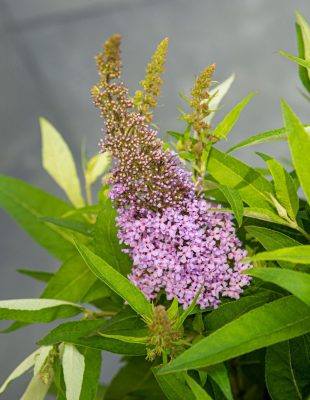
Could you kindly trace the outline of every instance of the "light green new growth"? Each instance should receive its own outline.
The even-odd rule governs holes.
[[[153,55],[151,61],[147,66],[145,79],[140,82],[140,83],[144,90],[137,90],[133,99],[134,104],[140,113],[145,116],[147,122],[151,122],[153,118],[153,114],[151,108],[157,107],[157,97],[160,96],[160,86],[162,85],[163,81],[160,76],[164,71],[164,64],[165,64],[168,46],[168,38],[164,38],[158,46]]]

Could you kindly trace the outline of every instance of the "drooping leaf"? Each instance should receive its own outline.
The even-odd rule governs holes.
[[[243,202],[241,197],[238,191],[234,189],[224,185],[216,184],[217,188],[221,191],[230,205],[237,221],[238,225],[240,226],[242,225],[243,217]]]
[[[66,212],[72,209],[67,203],[41,190],[14,178],[4,176],[0,176],[0,205],[18,224],[22,226],[31,237],[43,247],[60,259],[64,259],[74,252],[71,235],[65,233],[59,228],[41,220],[44,216],[59,217]]]
[[[51,375],[46,383],[42,381],[41,377],[39,375],[35,375],[31,380],[20,400],[44,400],[48,392],[50,386],[52,382],[52,369],[51,371]]]
[[[184,373],[185,379],[187,383],[195,397],[196,400],[212,400],[212,399],[206,391],[191,377],[188,374]]]
[[[271,183],[254,169],[244,163],[229,155],[222,152],[216,148],[212,147],[208,158],[206,170],[221,184],[237,190],[238,190],[243,200],[251,207],[260,207],[272,211],[272,208],[265,193],[272,193],[273,189]]]
[[[41,350],[42,349],[38,349],[32,353],[18,365],[5,381],[0,388],[0,394],[2,394],[6,389],[11,382],[16,379],[23,375],[26,372],[32,367],[34,366],[36,358],[39,354]]]
[[[72,203],[76,207],[83,207],[85,204],[81,192],[80,182],[78,177],[74,160],[71,152],[68,146],[58,131],[44,118],[40,118],[40,123],[42,138],[42,162],[45,169],[56,182],[64,191]]]
[[[103,203],[101,211],[98,215],[95,227],[94,239],[95,245],[95,252],[116,270],[126,276],[130,271],[132,263],[128,255],[121,250],[125,247],[120,244],[117,235],[118,230],[115,224],[115,220],[117,213],[109,199],[106,199]]]
[[[310,170],[308,166],[308,160],[310,149],[310,135],[306,131],[301,123],[290,107],[282,100],[282,109],[283,117],[288,137],[288,141],[294,165],[296,172],[303,190],[309,203],[310,203]]]
[[[52,346],[42,346],[40,349],[40,351],[36,358],[34,368],[34,375],[38,375],[40,372],[42,368],[48,359],[49,355],[53,348]]]
[[[252,97],[253,97],[254,93],[251,93],[247,96],[230,111],[225,117],[217,126],[212,133],[212,135],[216,137],[221,139],[227,136],[227,135],[231,130],[239,118],[240,115],[243,109]]]
[[[79,400],[92,400],[96,399],[96,395],[98,390],[101,368],[101,351],[88,348],[79,348],[84,357],[85,367],[83,378],[83,382],[80,396]]]
[[[286,261],[291,263],[300,264],[310,264],[310,245],[298,245],[300,246],[295,246],[284,248],[280,248],[276,250],[272,251],[264,252],[256,254],[248,258],[249,259],[254,261],[263,260],[267,260]]]
[[[285,208],[290,219],[294,221],[299,208],[299,200],[292,177],[289,174],[279,162],[273,159],[267,160],[267,164],[271,172],[273,179],[275,188],[276,196],[281,205]]]
[[[53,276],[54,274],[49,272],[43,271],[37,271],[22,269],[18,269],[17,272],[42,282],[49,282],[49,281]]]
[[[86,247],[80,243],[76,243],[76,247],[87,264],[94,274],[112,289],[116,293],[120,296],[140,315],[146,320],[149,321],[152,319],[153,311],[151,303],[146,298],[143,293],[126,278],[109,265],[108,263],[101,258],[97,256]]]
[[[168,375],[163,375],[160,373],[162,369],[157,367],[152,369],[154,375],[158,383],[165,395],[168,400],[184,399],[185,400],[195,400],[196,398],[186,382],[185,375],[183,372],[179,372]]]
[[[234,82],[235,76],[233,73],[232,75],[223,82],[219,84],[215,87],[209,91],[209,96],[210,100],[208,102],[208,108],[213,111],[204,119],[204,122],[210,124],[216,111],[220,105],[221,102],[229,90],[233,82]]]
[[[286,269],[267,267],[269,268],[254,268],[246,272],[247,275],[253,276],[261,279],[265,281],[271,282],[287,290],[293,294],[310,307],[310,274]]]
[[[250,311],[239,318],[227,324],[207,337],[195,344],[170,363],[163,367],[160,374],[168,374],[189,369],[195,369],[210,366],[247,353],[303,334],[309,332],[310,328],[310,318],[309,307],[293,296],[290,296],[279,299]]]
[[[79,352],[75,346],[71,344],[65,343],[64,346],[62,361],[64,377],[66,388],[66,400],[79,400],[82,388],[85,365],[84,356]]]
[[[77,254],[64,262],[48,283],[41,296],[43,298],[52,298],[75,302],[81,301],[96,281],[96,278],[81,257]]]
[[[50,322],[56,319],[67,318],[74,316],[82,312],[84,310],[80,305],[69,302],[59,300],[43,299],[18,299],[14,300],[4,300],[0,301],[0,319],[5,320],[13,320],[30,323],[37,322]]]

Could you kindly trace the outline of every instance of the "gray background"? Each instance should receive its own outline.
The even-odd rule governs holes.
[[[90,101],[89,90],[97,78],[93,57],[100,50],[102,41],[115,32],[123,33],[124,80],[133,91],[143,76],[145,66],[157,43],[165,36],[170,37],[170,48],[164,87],[156,121],[164,133],[166,129],[176,130],[183,125],[176,119],[179,115],[176,107],[183,104],[177,92],[187,93],[193,83],[193,77],[212,61],[217,63],[216,80],[222,81],[235,71],[237,79],[225,101],[225,109],[219,113],[218,120],[238,101],[251,91],[259,92],[247,107],[224,148],[256,133],[282,126],[279,98],[284,96],[304,122],[309,122],[307,103],[296,90],[299,85],[295,65],[274,52],[280,49],[296,55],[293,10],[297,9],[310,21],[310,0],[217,0],[22,0],[0,0],[0,115],[1,119],[0,142],[1,146],[0,169],[1,173],[20,178],[56,194],[61,194],[47,174],[41,169],[38,118],[41,114],[48,119],[61,131],[78,158],[81,143],[84,138],[90,155],[96,153],[102,123]],[[15,273],[16,268],[54,270],[59,264],[36,245],[1,211],[0,218],[1,242],[0,299],[38,297],[43,285]],[[47,326],[33,326],[0,338],[0,382],[33,349],[35,343],[47,330]],[[103,381],[109,381],[120,362],[113,357],[104,355]],[[266,151],[281,158],[289,155],[285,142],[260,147],[261,151]],[[2,399],[18,400],[28,377],[12,385]],[[252,149],[246,153],[240,150],[236,155],[254,164],[259,163]]]

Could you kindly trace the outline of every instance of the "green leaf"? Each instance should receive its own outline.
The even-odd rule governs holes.
[[[107,323],[107,319],[100,318],[98,319],[88,320],[72,321],[63,323],[57,326],[42,339],[38,343],[42,345],[52,345],[57,343],[66,342],[70,343],[75,340],[81,337],[86,337],[96,333],[103,326]]]
[[[291,227],[291,223],[277,215],[275,212],[264,208],[254,207],[245,207],[244,210],[244,216],[251,218],[269,222],[290,227]]]
[[[18,365],[5,381],[0,388],[0,394],[2,394],[6,389],[12,381],[20,377],[32,367],[34,366],[36,358],[39,354],[41,350],[41,348],[38,349],[32,353]]]
[[[228,153],[232,152],[238,149],[258,144],[281,140],[286,140],[287,136],[285,128],[280,128],[278,129],[272,130],[261,133],[251,136],[251,137],[244,140],[238,144],[229,149],[227,152]]]
[[[268,196],[264,193],[273,193],[273,188],[271,183],[254,169],[233,157],[222,152],[212,146],[207,163],[207,170],[220,184],[225,185],[236,190],[238,190],[242,198],[249,206],[265,208],[268,210],[273,210],[269,203]]]
[[[101,153],[97,154],[90,159],[87,164],[85,171],[85,181],[86,181],[88,185],[92,185],[101,175],[103,175],[109,166],[111,162],[111,155],[107,152],[103,153]]]
[[[95,249],[96,254],[98,255],[119,272],[126,276],[130,272],[132,264],[129,256],[123,252],[124,246],[120,244],[117,236],[118,230],[115,224],[115,219],[117,215],[116,210],[112,207],[112,203],[108,198],[103,203],[102,208],[97,218],[94,235]]]
[[[77,304],[60,300],[42,299],[18,299],[14,300],[4,300],[0,301],[0,319],[5,320],[14,320],[24,322],[50,322],[56,319],[68,318],[76,315],[82,312],[83,308]]]
[[[52,278],[54,274],[49,272],[41,271],[37,271],[22,269],[18,269],[17,272],[30,277],[36,280],[44,282],[49,282],[51,278]]]
[[[309,306],[310,306],[310,275],[302,272],[299,272],[286,269],[273,268],[269,267],[270,268],[255,268],[245,272],[247,273],[245,274],[256,277],[265,281],[271,282],[285,289],[293,294]]]
[[[310,26],[300,13],[296,12],[296,22],[299,26],[303,44],[303,53],[302,58],[309,60],[310,58]],[[310,79],[310,68],[307,68],[308,79],[309,77]]]
[[[185,374],[181,372],[174,373],[167,376],[161,374],[161,369],[157,367],[152,368],[153,373],[158,383],[165,395],[168,400],[177,400],[181,399],[188,400],[195,400],[196,398],[195,396],[188,386],[185,378]]]
[[[310,69],[310,60],[306,60],[302,58],[291,55],[288,54],[282,51],[279,51],[279,54],[293,61],[301,66],[306,67],[304,68]]]
[[[310,150],[310,135],[306,131],[301,123],[290,107],[282,100],[282,109],[283,117],[287,132],[289,145],[295,169],[301,185],[304,192],[309,204],[310,202],[310,171],[308,165],[308,158]]]
[[[294,221],[299,208],[299,200],[292,177],[289,174],[279,162],[273,159],[269,159],[271,160],[267,160],[267,164],[272,175],[274,183],[275,188],[276,196],[281,205],[285,208],[290,219]]]
[[[296,29],[296,32],[298,48],[298,52],[299,58],[304,59],[305,59],[305,49],[303,37],[303,33],[300,25],[299,25],[297,21],[295,25]],[[304,86],[307,90],[308,91],[310,91],[310,80],[308,74],[308,69],[300,65],[299,66],[299,77]]]
[[[277,294],[268,290],[261,290],[256,294],[243,297],[236,301],[232,301],[221,305],[216,309],[206,315],[205,320],[204,318],[207,333],[213,332],[237,318],[253,309],[261,306],[278,298],[279,298],[279,294]]]
[[[167,314],[170,320],[172,320],[172,321],[178,317],[178,301],[176,297],[174,297],[172,302],[170,306],[167,310]]]
[[[150,368],[151,364],[142,357],[129,358],[126,365],[121,368],[108,387],[105,395],[104,400],[121,400],[132,399],[163,400],[164,396]]]
[[[52,298],[75,302],[81,301],[96,281],[96,278],[81,257],[78,254],[65,261],[51,279],[42,294],[40,298]]]
[[[212,400],[212,399],[204,389],[191,377],[187,374],[185,372],[185,379],[187,383],[195,397],[196,400]]]
[[[241,355],[309,332],[310,328],[310,318],[309,307],[293,296],[289,296],[264,305],[249,312],[234,320],[200,341],[184,352],[169,364],[163,367],[161,371],[162,375],[184,370],[201,368],[216,364]]]
[[[179,330],[182,326],[187,317],[194,311],[196,304],[202,290],[203,286],[204,285],[201,285],[190,305],[188,306],[178,318],[175,323],[174,326],[176,330]]]
[[[215,113],[218,109],[222,100],[225,96],[229,90],[233,82],[234,82],[235,76],[233,73],[232,75],[223,82],[215,87],[211,90],[209,91],[208,106],[209,110],[213,110],[210,113],[203,121],[209,124],[210,124],[213,117]]]
[[[242,225],[243,217],[243,202],[241,197],[238,191],[234,189],[224,185],[216,184],[217,188],[221,191],[230,205],[237,221],[238,225],[240,226]]]
[[[148,336],[141,337],[133,336],[128,336],[112,334],[101,333],[100,331],[99,335],[104,337],[119,340],[127,343],[146,344],[148,341]]]
[[[220,364],[215,365],[207,369],[207,373],[214,381],[219,387],[227,400],[234,400],[231,388],[231,386],[227,369],[224,363],[220,363]]]
[[[71,344],[65,343],[64,346],[62,361],[64,377],[66,388],[66,400],[79,400],[81,392],[83,382],[83,378],[85,366],[84,356],[79,352],[75,346]]]
[[[81,255],[89,267],[96,276],[106,284],[116,293],[121,297],[140,315],[147,321],[151,321],[153,313],[152,305],[146,298],[143,293],[126,278],[114,269],[105,261],[97,256],[85,246],[76,242],[76,246]]]
[[[45,345],[49,345],[64,342],[71,343],[89,348],[92,348],[100,350],[105,350],[113,353],[122,354],[133,356],[140,355],[145,355],[146,353],[145,345],[137,344],[130,344],[117,340],[101,337],[96,335],[97,331],[102,328],[107,321],[103,318],[95,320],[83,320],[64,323],[55,328],[47,335],[39,341],[40,344]]]
[[[59,217],[71,208],[67,203],[41,190],[16,179],[0,175],[0,206],[19,224],[24,228],[31,237],[43,247],[60,259],[64,259],[74,252],[71,235],[65,233],[59,228],[41,220],[43,216]]]
[[[295,376],[295,372],[292,365],[292,355],[289,341],[284,341],[286,342],[279,343],[267,348],[266,355],[266,368],[265,372],[268,391],[273,400],[302,400],[304,398],[299,387]]]
[[[67,229],[67,230],[75,232],[80,233],[86,236],[92,236],[94,228],[92,224],[80,221],[72,220],[65,218],[60,218],[44,217],[41,219],[45,222]]]
[[[92,400],[96,399],[96,395],[97,393],[100,376],[101,368],[101,351],[88,348],[79,349],[82,353],[84,357],[85,364],[85,368],[83,378],[83,382],[80,396],[79,400]]]
[[[96,300],[108,297],[113,293],[110,288],[101,281],[97,279],[93,285],[90,288],[83,298],[82,302],[89,303],[91,303]]]
[[[254,93],[251,93],[247,96],[230,111],[225,117],[217,126],[212,133],[212,135],[216,137],[221,139],[227,136],[227,135],[231,130],[239,118],[241,112],[246,105],[252,97],[253,97]]]
[[[282,233],[268,228],[257,226],[248,226],[244,229],[249,233],[258,241],[259,241],[266,250],[275,250],[280,248],[296,246],[300,245],[300,243],[294,239]],[[292,264],[281,261],[278,261],[279,265],[284,268],[291,268]]]
[[[294,246],[285,248],[281,248],[273,251],[264,252],[256,254],[248,258],[248,260],[256,261],[261,260],[267,260],[286,261],[291,263],[300,264],[310,264],[310,245],[300,245],[298,246]]]
[[[49,174],[64,191],[72,203],[76,207],[83,207],[85,204],[81,192],[80,184],[74,160],[71,152],[68,146],[58,131],[44,118],[40,118],[40,123],[42,139],[42,158],[43,166]]]

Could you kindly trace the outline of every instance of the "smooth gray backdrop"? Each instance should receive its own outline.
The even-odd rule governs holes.
[[[176,130],[183,125],[178,120],[177,106],[183,106],[178,92],[188,93],[192,85],[194,74],[198,74],[207,64],[217,62],[216,80],[221,81],[234,72],[237,79],[225,101],[225,109],[218,114],[217,121],[237,102],[250,92],[257,91],[229,138],[229,144],[222,144],[224,148],[253,134],[282,126],[279,98],[284,97],[304,121],[309,123],[309,106],[297,91],[299,84],[295,65],[277,54],[279,49],[296,54],[294,23],[294,9],[298,10],[310,21],[310,4],[307,0],[92,0],[0,0],[0,115],[1,119],[0,140],[0,172],[25,180],[55,194],[62,194],[41,167],[38,117],[42,115],[51,121],[63,134],[78,159],[81,144],[84,139],[90,155],[96,153],[102,123],[90,100],[89,89],[97,79],[94,57],[107,37],[115,32],[123,33],[124,80],[133,91],[144,74],[145,66],[157,43],[167,35],[171,40],[164,87],[156,120],[163,134],[167,129]],[[0,211],[1,242],[0,299],[37,297],[44,286],[14,272],[18,267],[53,271],[59,264],[26,236],[13,221]],[[2,382],[19,361],[34,349],[35,343],[49,328],[43,325],[30,327],[0,338],[0,381]],[[120,363],[116,357],[104,354],[102,378],[106,383],[110,380]],[[13,384],[2,398],[9,400],[19,399],[29,375]],[[280,158],[289,155],[286,143],[278,143],[259,147],[263,150]],[[251,149],[237,154],[245,160],[256,164],[260,162]]]

